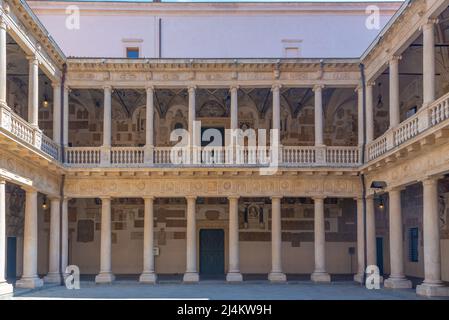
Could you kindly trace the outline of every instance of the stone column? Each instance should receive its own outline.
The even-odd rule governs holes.
[[[271,234],[272,254],[272,269],[267,278],[272,282],[286,282],[286,275],[282,271],[282,245],[281,222],[281,197],[272,197],[272,210],[271,214],[272,226]]]
[[[272,113],[273,111],[272,118],[272,129],[276,130],[280,130],[280,90],[281,86],[278,84],[276,84],[272,86]]]
[[[53,141],[59,145],[61,144],[61,84],[58,82],[54,82],[52,83],[53,91]]]
[[[24,240],[23,257],[23,271],[22,278],[16,282],[16,287],[23,288],[34,288],[43,286],[43,281],[38,277],[37,270],[38,238],[38,214],[37,191],[33,189],[27,189],[26,192],[25,213],[24,234],[23,242]]]
[[[374,83],[369,81],[366,85],[366,142],[367,144],[373,141],[374,137],[374,113],[373,102],[374,104],[373,95],[373,89]]]
[[[384,281],[384,286],[388,288],[412,288],[412,284],[411,281],[407,280],[404,274],[403,247],[403,233],[402,220],[401,197],[401,189],[393,189],[389,191],[389,230],[390,252],[390,277]]]
[[[417,286],[416,291],[417,295],[430,296],[449,296],[449,287],[445,287],[441,279],[441,262],[440,239],[440,233],[438,207],[438,179],[432,177],[422,181],[423,185],[423,233],[424,255],[424,270],[425,278],[423,283]]]
[[[364,129],[365,131],[363,120],[363,88],[360,84],[355,91],[357,91],[358,101],[358,145],[362,147],[364,140]]]
[[[367,266],[373,265],[377,265],[376,244],[376,234],[375,217],[374,198],[371,196],[367,196],[366,201],[366,241],[367,241],[366,245],[367,251]]]
[[[102,204],[101,219],[101,239],[100,262],[100,273],[96,276],[95,281],[97,283],[110,283],[114,281],[116,276],[112,273],[111,254],[111,198],[105,197],[101,199]]]
[[[154,138],[154,91],[153,87],[147,87],[146,90],[146,134],[145,157],[145,163],[153,163]]]
[[[154,197],[146,197],[144,200],[145,212],[144,221],[144,225],[143,262],[143,271],[138,280],[142,283],[148,283],[152,284],[156,283],[157,277],[154,271],[154,206],[153,208],[154,201]]]
[[[186,271],[183,278],[184,282],[199,282],[199,277],[197,269],[197,241],[196,218],[196,196],[190,196],[186,197],[187,201],[187,227],[186,238],[187,246],[186,267]]]
[[[38,115],[39,105],[38,107],[39,100],[38,93],[39,83],[38,76],[39,68],[38,61],[37,57],[33,55],[34,56],[27,56],[29,63],[29,75],[28,98],[28,122],[34,127],[38,128]]]
[[[110,164],[110,152],[111,146],[112,124],[111,126],[112,110],[111,102],[112,88],[109,86],[104,86],[104,109],[103,132],[103,140],[102,151],[101,162],[104,166]]]
[[[0,180],[0,296],[6,294],[11,294],[13,291],[13,287],[6,282],[6,273],[5,275],[6,267],[5,263],[6,261],[6,201],[6,189],[5,191],[6,184],[6,180]]]
[[[61,220],[62,218],[61,227],[61,271],[63,275],[66,275],[66,268],[68,265],[68,210],[68,203],[69,199],[64,197],[62,201],[62,205]]]
[[[422,30],[423,28],[423,105],[427,105],[431,103],[435,100],[435,43],[434,26],[437,21],[434,19],[430,19],[427,23],[423,25]]]
[[[324,197],[314,197],[314,238],[315,260],[315,269],[311,276],[311,280],[315,282],[330,282],[330,275],[326,272],[325,259],[325,230],[324,207]]]
[[[188,98],[189,96],[188,103],[188,121],[189,139],[189,143],[191,146],[195,145],[194,140],[195,135],[194,132],[194,124],[196,117],[196,100],[195,93],[196,87],[194,86],[189,86],[188,89]]]
[[[227,152],[227,158],[228,163],[233,163],[234,159],[235,148],[237,141],[236,135],[236,131],[238,128],[238,86],[231,86],[230,89],[231,98],[230,99],[231,107],[230,105],[231,111],[231,119],[230,124],[231,134],[226,135],[228,140],[226,146],[228,147]]]
[[[399,60],[402,58],[399,56],[395,56],[390,59],[389,66],[389,100],[390,106],[389,110],[390,124],[390,128],[397,126],[400,122],[400,113],[399,90]]]
[[[64,97],[63,102],[63,139],[62,143],[64,146],[68,146],[69,136],[69,88],[66,86],[64,86],[64,90],[63,93]]]
[[[363,278],[365,270],[365,259],[364,261],[365,253],[365,247],[364,242],[365,244],[364,233],[364,225],[363,202],[363,197],[359,197],[355,199],[357,202],[357,267],[358,269],[357,274],[354,275],[354,281],[361,283],[363,282]]]
[[[56,283],[60,283],[61,279],[61,275],[59,262],[60,258],[60,202],[59,198],[51,198],[50,215],[50,223],[49,246],[49,271],[45,278],[44,277],[45,282]]]
[[[229,268],[226,279],[229,282],[241,282],[243,279],[239,267],[239,234],[238,211],[238,196],[232,196],[228,197],[229,203]]]
[[[315,94],[314,108],[315,108],[314,112],[315,118],[315,146],[322,146],[324,145],[323,134],[323,119],[322,98],[322,92],[323,86],[321,85],[317,85],[313,87],[313,90]]]
[[[6,88],[7,84],[7,60],[6,41],[7,37],[6,24],[4,18],[0,16],[0,104],[5,105],[6,107],[7,102],[6,100],[7,92]]]

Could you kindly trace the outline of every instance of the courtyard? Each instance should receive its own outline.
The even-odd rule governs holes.
[[[369,290],[352,281],[337,281],[327,284],[315,284],[309,281],[295,280],[280,284],[272,284],[265,280],[250,280],[240,284],[230,284],[220,280],[205,280],[195,284],[182,284],[176,280],[161,281],[155,285],[144,285],[132,280],[119,280],[110,285],[99,285],[91,281],[80,281],[80,290],[68,290],[64,286],[48,285],[36,290],[16,289],[14,295],[11,299],[23,300],[58,299],[183,299],[240,300],[428,300],[430,298],[418,297],[414,289],[392,290],[383,288],[376,290]]]

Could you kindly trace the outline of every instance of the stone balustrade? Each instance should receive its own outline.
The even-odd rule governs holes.
[[[42,151],[56,160],[60,160],[60,147],[51,139],[43,134],[39,128],[33,126],[14,112],[8,107],[4,105],[0,105],[0,129],[17,138],[22,142]]]
[[[428,105],[421,108],[416,114],[404,121],[394,128],[390,129],[382,135],[367,145],[367,149],[368,161],[373,160],[390,150],[397,147],[415,137],[426,130],[443,122],[444,121],[449,119],[449,92],[439,99]]]

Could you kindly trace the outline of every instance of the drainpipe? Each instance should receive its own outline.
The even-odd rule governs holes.
[[[361,148],[361,164],[363,165],[365,162],[366,137],[366,82],[364,68],[364,64],[361,62],[359,66],[360,70],[360,74],[362,86],[362,110],[363,126],[364,130],[362,131],[363,137],[363,142]],[[362,191],[362,200],[363,222],[363,227],[364,235],[363,233],[364,241],[364,267],[365,269],[362,277],[361,286],[365,286],[366,276],[366,272],[365,272],[367,265],[367,236],[366,219],[367,221],[366,212],[366,192],[365,177],[363,173],[360,173],[360,179]]]
[[[61,110],[60,115],[60,151],[61,149],[60,157],[60,161],[64,166],[65,161],[64,138],[64,87],[65,85],[67,66],[65,62],[62,69],[61,86],[61,99],[60,106]],[[63,241],[62,237],[63,219],[62,211],[63,213],[64,192],[65,174],[62,174],[60,188],[60,223],[59,230],[60,228],[59,239],[59,260],[60,280],[60,284],[64,286],[64,278],[65,270],[62,270],[62,247]]]

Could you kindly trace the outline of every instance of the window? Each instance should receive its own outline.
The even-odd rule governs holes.
[[[139,48],[133,47],[127,47],[126,50],[126,54],[127,58],[139,58]]]
[[[408,110],[406,114],[406,118],[408,118],[414,115],[415,113],[416,115],[417,110],[417,106],[414,106]]]
[[[284,39],[280,42],[282,43],[283,55],[286,58],[295,58],[300,57],[301,53],[301,49],[300,48],[302,41],[303,40],[295,39]]]
[[[419,229],[415,227],[416,228],[410,228],[409,231],[409,261],[414,262],[418,262],[418,253],[419,233]]]

